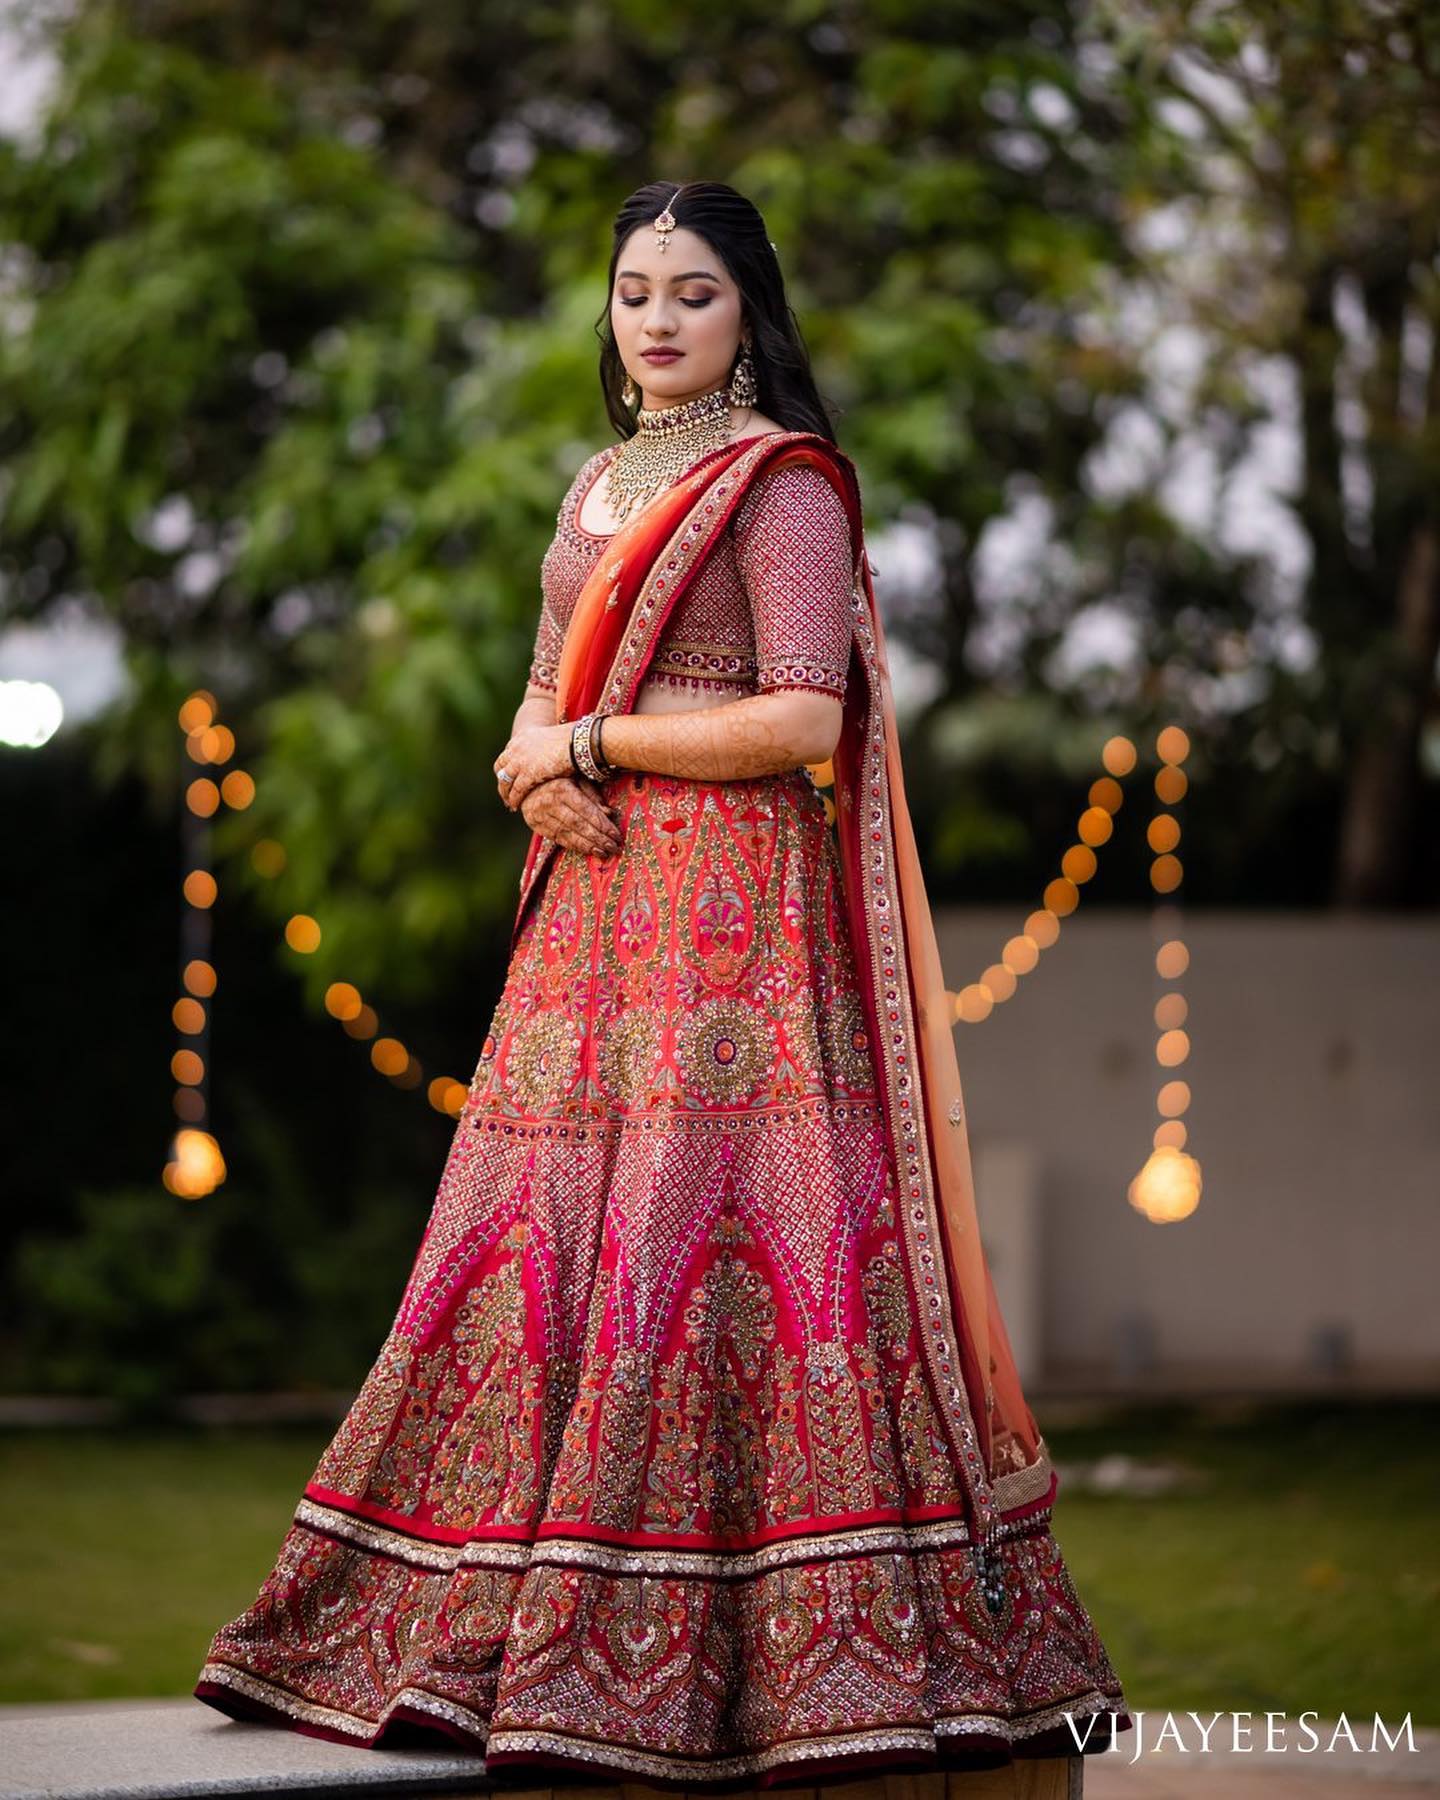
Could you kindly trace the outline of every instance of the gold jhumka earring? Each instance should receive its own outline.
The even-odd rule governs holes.
[[[747,337],[742,342],[741,351],[731,378],[728,391],[729,404],[737,408],[753,407],[757,403],[758,389],[755,367],[750,354],[751,340]]]

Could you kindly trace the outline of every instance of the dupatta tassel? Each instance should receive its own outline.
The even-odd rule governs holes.
[[[1000,1548],[1002,1522],[997,1518],[987,1528],[975,1547],[974,1563],[982,1597],[989,1613],[993,1616],[999,1615],[1004,1609],[1007,1597],[1004,1563]]]

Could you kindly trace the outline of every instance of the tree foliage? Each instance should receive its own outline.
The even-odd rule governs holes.
[[[36,617],[78,593],[123,630],[130,697],[93,729],[98,767],[146,773],[157,808],[174,806],[185,777],[174,708],[197,682],[217,693],[258,795],[218,827],[228,872],[276,914],[316,913],[325,935],[307,973],[423,995],[456,949],[512,905],[523,834],[495,800],[490,765],[518,698],[538,605],[538,566],[560,494],[579,460],[607,436],[593,370],[609,217],[625,191],[656,176],[723,176],[762,205],[846,446],[861,466],[891,632],[934,670],[935,696],[909,735],[940,899],[1056,852],[1039,784],[1073,774],[1110,730],[1184,721],[1229,806],[1216,813],[1195,866],[1237,870],[1320,793],[1350,786],[1347,862],[1378,792],[1390,805],[1371,876],[1341,890],[1397,898],[1425,877],[1395,857],[1421,818],[1420,738],[1427,611],[1403,600],[1426,586],[1435,410],[1406,414],[1398,345],[1434,312],[1431,53],[1393,5],[1019,4],[739,5],[698,17],[641,0],[599,7],[313,9],[164,0],[129,10],[87,0],[54,32],[62,79],[36,141],[0,149],[8,327],[0,342],[3,616]],[[1266,413],[1246,375],[1262,356],[1288,359],[1306,380],[1306,476],[1294,509],[1316,554],[1306,602],[1324,654],[1318,673],[1280,654],[1274,566],[1163,503],[1168,462],[1201,432],[1221,486],[1237,480]],[[1340,516],[1340,340],[1326,307],[1353,270],[1381,337],[1367,447],[1382,500],[1368,548]],[[1135,321],[1148,305],[1203,332],[1210,355],[1189,416],[1161,417]],[[1141,479],[1107,487],[1094,471],[1137,413],[1165,448]],[[1129,655],[1068,662],[1078,632],[1101,613],[1126,623]],[[1177,212],[1195,221],[1189,263],[1153,252],[1146,225]],[[285,871],[262,881],[242,852],[262,832],[286,845]],[[1030,558],[1007,588],[991,553],[1020,520]],[[1369,765],[1361,745],[1401,692],[1410,710]],[[905,535],[926,547],[922,576],[906,576]]]

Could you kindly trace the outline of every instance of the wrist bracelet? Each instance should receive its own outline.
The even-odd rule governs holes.
[[[603,752],[603,726],[608,714],[597,713],[594,717],[588,740],[592,758],[603,777],[608,777],[615,772],[614,766],[607,761]]]
[[[596,714],[590,713],[576,721],[571,734],[571,756],[579,773],[598,782],[603,778],[590,747],[590,736]]]

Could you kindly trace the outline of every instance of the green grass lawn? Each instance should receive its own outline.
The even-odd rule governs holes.
[[[1055,1533],[1134,1706],[1153,1712],[1314,1711],[1440,1725],[1437,1655],[1440,1591],[1436,1498],[1440,1493],[1440,1409],[1420,1404],[1292,1408],[1226,1420],[1172,1409],[1130,1410],[1084,1429],[1045,1429],[1061,1478]],[[275,1557],[302,1487],[330,1433],[309,1431],[11,1432],[0,1447],[0,1511],[9,1545],[0,1608],[0,1699],[14,1701],[188,1693],[214,1629],[249,1604]],[[1197,1490],[1152,1500],[1084,1494],[1066,1467],[1111,1451],[1182,1462],[1202,1478]]]

